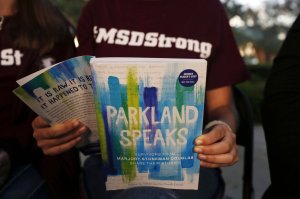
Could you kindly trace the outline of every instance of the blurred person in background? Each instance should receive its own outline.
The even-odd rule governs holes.
[[[300,40],[300,14],[298,16],[288,33],[286,38],[282,45],[278,54],[275,59],[269,76],[266,82],[264,93],[264,97],[262,105],[262,122],[265,134],[271,181],[271,185],[266,191],[263,197],[264,199],[281,198],[300,198],[299,188],[300,184],[300,176],[299,172],[300,166],[300,132],[299,128],[300,118]]]
[[[67,199],[78,198],[79,190],[79,160],[77,150],[71,150],[54,157],[44,155],[33,138],[33,130],[31,125],[32,119],[37,116],[11,92],[17,87],[16,80],[40,69],[74,56],[75,52],[73,28],[59,10],[48,0],[0,0],[0,109],[0,198],[11,198],[15,199],[24,198],[54,198]]]

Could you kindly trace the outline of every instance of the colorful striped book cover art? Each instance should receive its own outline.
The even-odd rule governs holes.
[[[152,186],[176,189],[198,189],[200,163],[192,149],[194,145],[194,139],[202,133],[202,129],[206,75],[206,61],[199,59],[129,58],[92,58],[91,63],[92,75],[101,152],[104,166],[107,176],[106,189],[113,190],[139,186]]]
[[[37,72],[29,76],[23,78],[19,81],[22,85],[14,90],[13,92],[36,113],[44,118],[52,125],[72,119],[78,119],[89,127],[91,132],[77,147],[94,148],[91,146],[98,145],[97,149],[99,152],[99,141],[97,131],[95,107],[92,85],[91,72],[89,61],[93,56],[79,56],[64,61],[50,67]]]

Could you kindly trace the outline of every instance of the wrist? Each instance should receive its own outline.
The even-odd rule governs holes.
[[[204,130],[208,130],[212,128],[214,126],[218,125],[222,125],[226,126],[226,127],[229,131],[233,132],[233,131],[229,124],[221,120],[215,120],[211,121],[205,125]]]

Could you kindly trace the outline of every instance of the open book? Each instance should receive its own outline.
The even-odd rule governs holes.
[[[97,133],[95,106],[93,95],[91,73],[89,61],[93,56],[81,56],[72,58],[36,72],[17,81],[20,86],[13,91],[20,99],[39,115],[43,117],[51,125],[63,122],[70,119],[78,119],[87,126],[88,126],[91,132],[86,134],[86,136],[77,146],[85,154],[99,152],[99,141]]]
[[[22,80],[21,86],[14,90],[15,94],[37,113],[53,124],[69,119],[77,118],[90,128],[92,134],[78,147],[85,148],[94,143],[100,143],[101,154],[103,161],[103,170],[107,175],[106,189],[113,190],[139,186],[152,186],[176,189],[198,189],[200,161],[192,150],[195,138],[202,134],[202,123],[204,108],[204,102],[206,75],[206,60],[197,59],[134,58],[98,58],[87,56],[83,56],[64,61],[48,69],[39,72]]]

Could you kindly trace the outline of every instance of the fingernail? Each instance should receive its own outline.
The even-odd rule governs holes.
[[[200,145],[203,144],[203,140],[202,139],[198,139],[197,141],[196,139],[196,144]]]
[[[199,154],[200,161],[201,159],[205,160],[207,157],[205,155],[201,154]]]
[[[80,128],[79,131],[81,133],[83,133],[87,131],[87,130],[86,126],[84,126]]]
[[[79,121],[77,120],[73,120],[72,123],[73,126],[76,127],[79,125]]]
[[[195,147],[194,150],[195,152],[200,153],[203,151],[201,147]]]

